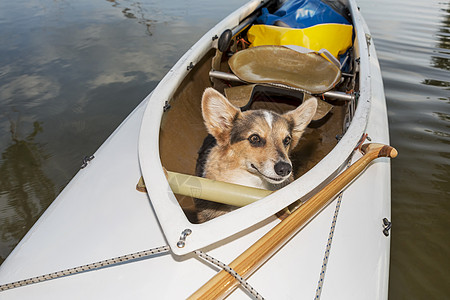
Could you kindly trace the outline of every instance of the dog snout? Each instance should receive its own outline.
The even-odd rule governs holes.
[[[287,163],[288,162],[278,161],[274,166],[275,173],[280,176],[286,176],[290,174],[292,170],[292,168],[291,164]]]

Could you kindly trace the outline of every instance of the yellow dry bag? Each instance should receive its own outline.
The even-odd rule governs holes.
[[[352,25],[336,24],[321,24],[302,29],[298,29],[265,25],[253,25],[249,30],[247,36],[252,47],[264,45],[298,45],[313,50],[318,51],[322,49],[327,49],[331,54],[337,58],[346,52],[348,48],[352,46]]]

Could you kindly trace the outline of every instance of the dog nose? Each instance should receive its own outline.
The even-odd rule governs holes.
[[[286,176],[291,173],[292,169],[292,166],[288,163],[281,161],[280,161],[275,164],[274,169],[277,175],[282,176]]]

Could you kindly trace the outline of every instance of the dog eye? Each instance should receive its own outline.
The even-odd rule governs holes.
[[[252,134],[248,139],[251,144],[253,145],[257,145],[261,144],[261,138],[260,136],[256,134]]]
[[[287,146],[291,143],[291,138],[290,136],[286,136],[284,140],[283,141],[284,146],[288,147]]]

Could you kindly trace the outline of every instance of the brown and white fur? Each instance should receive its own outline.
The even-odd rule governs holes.
[[[281,115],[267,110],[252,110],[241,112],[241,110],[233,105],[221,94],[212,88],[207,88],[204,92],[202,99],[202,113],[207,130],[209,134],[199,152],[196,170],[196,175],[201,177],[275,191],[293,181],[292,164],[289,158],[289,153],[298,143],[305,129],[314,116],[317,106],[317,101],[314,97],[309,99],[296,109]],[[235,209],[231,206],[195,199],[198,221],[203,222]]]

